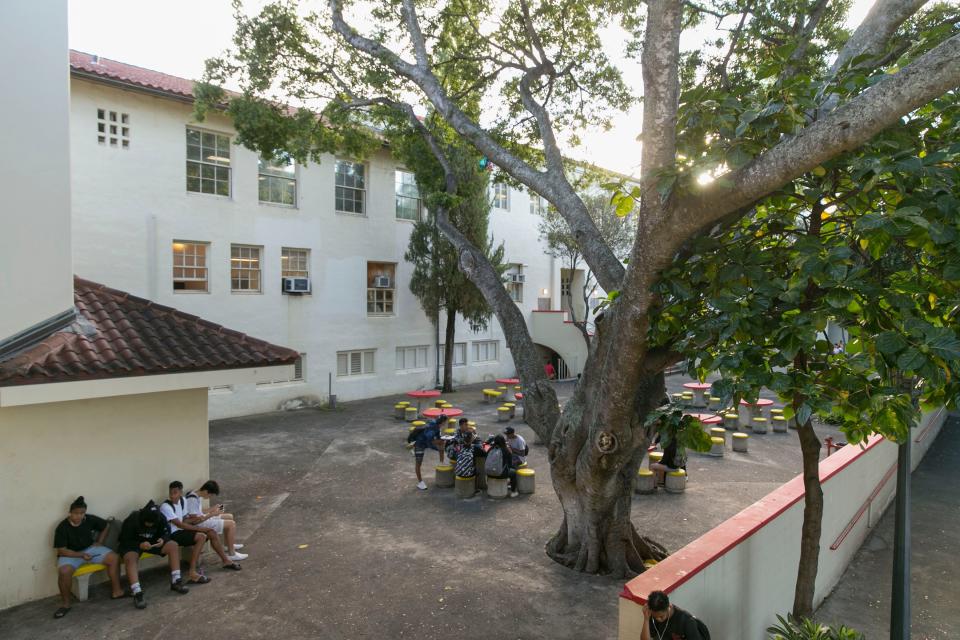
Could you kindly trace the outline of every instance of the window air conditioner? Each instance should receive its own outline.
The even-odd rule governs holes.
[[[391,288],[391,280],[389,276],[376,276],[374,279],[374,288]]]
[[[310,278],[304,277],[282,277],[282,292],[287,293],[297,294],[308,293],[311,291],[311,283]]]
[[[524,283],[525,281],[525,274],[511,274],[511,282],[516,283]]]

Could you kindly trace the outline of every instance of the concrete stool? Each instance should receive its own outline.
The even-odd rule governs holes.
[[[658,463],[662,461],[663,453],[662,451],[652,451],[648,453],[648,465],[654,463]],[[664,484],[665,480],[665,472],[661,471],[656,471],[655,474],[657,485]]]
[[[533,494],[535,491],[535,470],[528,468],[521,468],[516,471],[517,479],[517,492],[523,494]]]
[[[498,414],[497,422],[509,421],[510,417],[510,407],[502,406],[497,408]]]
[[[454,486],[454,467],[451,465],[439,465],[435,467],[435,483],[438,488],[449,488]]]
[[[422,420],[415,420],[410,423],[410,429],[411,431],[417,428],[426,426],[426,422]]]
[[[748,453],[748,446],[749,434],[739,432],[735,432],[732,436],[732,448],[734,452]]]
[[[685,470],[679,469],[666,473],[665,490],[670,493],[681,493],[685,491],[687,477]]]
[[[693,403],[694,396],[692,392],[683,392],[681,395],[683,402],[688,405],[692,405]]]
[[[725,445],[725,438],[719,437],[712,437],[711,440],[712,445],[708,455],[718,457],[723,457],[724,453]]]
[[[509,416],[512,420],[515,416],[515,410],[516,406],[515,403],[513,403],[507,402],[509,403],[504,403],[503,407],[508,407],[509,409]]]
[[[476,422],[474,421],[468,421],[468,423],[467,424],[470,429],[475,431],[476,429]]]
[[[448,421],[448,427],[456,429],[458,426],[458,422],[456,418],[450,418]]]
[[[484,403],[491,403],[496,401],[500,397],[501,393],[497,390],[488,388],[483,390],[483,395]]]
[[[520,392],[518,391],[522,391],[522,386],[520,385],[516,385],[515,387],[514,385],[514,390]]]
[[[708,408],[711,410],[720,410],[721,406],[722,399],[720,397],[710,396],[709,399]]]
[[[771,408],[769,412],[771,416],[775,416],[780,415],[781,417],[784,413],[784,408]]]
[[[411,422],[415,421],[418,415],[418,411],[416,407],[406,407],[404,411],[405,411],[405,417],[406,421]]]
[[[505,386],[499,386],[495,388],[497,389],[495,390],[502,392],[506,391],[509,389]]]
[[[508,494],[508,478],[497,478],[487,477],[487,494],[489,498],[499,499],[506,498]]]
[[[721,427],[714,427],[710,429],[710,434],[712,438],[719,438],[724,441],[724,444],[726,444],[726,429]]]
[[[658,561],[654,559],[647,559],[643,561],[644,567],[644,569],[650,569],[657,565]]]
[[[447,402],[446,400],[441,398],[437,398],[434,403],[434,406],[438,408],[442,407]]]
[[[394,407],[394,415],[395,419],[400,420],[404,420],[406,413],[407,405],[398,403]]]
[[[778,433],[786,433],[788,429],[787,428],[787,423],[786,418],[782,415],[773,415],[772,418],[772,426],[773,432]]]
[[[753,418],[751,422],[751,426],[753,433],[760,434],[764,434],[768,433],[768,426],[767,421],[765,417],[758,416]]]
[[[654,472],[648,469],[640,468],[638,472],[635,484],[635,491],[639,494],[651,494],[656,491],[657,481]]]
[[[725,430],[734,430],[738,429],[739,425],[739,414],[735,413],[726,413],[723,417],[723,422]]]
[[[485,465],[486,455],[479,455],[475,457],[474,461],[476,469],[476,486],[477,490],[485,490],[487,487],[487,478],[485,470]]]
[[[451,436],[455,435],[456,431],[456,429],[451,427],[448,427],[443,429],[442,433],[446,436]]]
[[[455,476],[455,496],[462,499],[471,498],[476,492],[476,476],[467,477]]]
[[[682,393],[673,393],[671,396],[672,402],[676,404],[683,404],[684,400],[684,394]]]

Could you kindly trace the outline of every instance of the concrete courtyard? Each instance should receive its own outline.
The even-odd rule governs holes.
[[[91,587],[91,601],[76,604],[64,620],[51,619],[57,600],[50,598],[0,612],[0,639],[9,640],[44,638],[155,638],[185,635],[205,638],[321,638],[328,640],[367,638],[409,638],[600,639],[616,637],[618,597],[623,581],[574,573],[550,561],[543,548],[560,523],[560,507],[551,486],[545,449],[518,417],[513,423],[531,445],[530,466],[537,471],[537,493],[497,502],[482,496],[459,502],[451,490],[432,487],[436,452],[429,452],[424,465],[429,491],[416,490],[411,453],[403,446],[408,426],[391,418],[394,396],[345,404],[336,411],[309,410],[267,414],[213,422],[210,426],[211,470],[225,491],[221,498],[235,515],[249,556],[239,573],[219,570],[217,562],[205,561],[213,581],[182,596],[169,592],[165,570],[151,571],[143,579],[149,608],[135,611],[130,600],[111,602],[106,585]],[[676,550],[794,476],[801,468],[797,435],[793,432],[752,436],[749,455],[729,453],[722,459],[690,454],[688,491],[681,495],[634,496],[634,520],[640,530]],[[481,436],[498,431],[494,406],[481,404],[479,385],[446,396],[476,422]],[[557,383],[562,399],[572,391],[571,383]],[[685,380],[673,376],[669,385],[673,391]],[[837,435],[833,428],[823,428],[820,436]],[[51,523],[63,516],[51,512]]]

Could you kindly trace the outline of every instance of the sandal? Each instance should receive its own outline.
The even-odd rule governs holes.
[[[70,611],[71,607],[62,607],[57,609],[53,617],[57,619],[62,618]]]
[[[238,571],[242,570],[242,568],[238,563],[234,562],[234,563],[223,565],[223,569],[227,569],[231,570]]]
[[[197,579],[192,578],[187,580],[188,584],[206,584],[212,581],[208,577],[203,575],[199,575]]]

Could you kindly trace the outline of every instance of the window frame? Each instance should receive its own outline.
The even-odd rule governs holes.
[[[453,368],[467,366],[467,342],[454,342],[454,356],[452,364]],[[440,355],[439,361],[441,369],[445,366],[445,344],[439,345]],[[457,362],[457,353],[459,347],[462,347],[463,357],[463,362]]]
[[[185,125],[186,159],[186,193],[230,199],[233,197],[232,183],[233,175],[232,171],[233,167],[232,138],[230,134],[188,125]],[[203,159],[203,134],[226,138],[226,149],[229,153],[228,162],[224,164],[210,161]],[[190,159],[190,145],[189,137],[191,130],[200,134],[200,159]],[[217,182],[225,182],[227,186],[227,194],[203,191],[203,184],[205,180],[213,180],[215,189]],[[203,178],[203,166],[213,167],[215,175],[218,169],[224,169],[228,172],[225,181],[214,178]],[[190,176],[190,167],[191,163],[197,164],[200,168],[197,176]],[[199,190],[190,189],[190,183],[191,177],[199,181]],[[215,141],[215,150],[220,151],[219,143]]]
[[[412,372],[425,371],[429,369],[429,345],[413,345],[411,346],[397,346],[395,358],[395,371],[400,372]],[[407,366],[407,351],[413,351],[413,357],[414,361],[413,366]],[[421,350],[423,357],[423,364],[418,367],[418,362],[420,358]]]
[[[231,243],[230,248],[230,294],[250,295],[263,294],[263,267],[264,247],[261,245],[254,245],[239,243]],[[257,268],[253,269],[246,267],[234,267],[234,249],[256,249],[258,253],[257,256]],[[244,278],[235,278],[234,271],[257,271],[258,289],[234,289],[234,279],[241,280]],[[251,260],[240,256],[235,260]],[[247,280],[252,280],[248,276]]]
[[[171,244],[171,283],[173,294],[209,294],[211,290],[210,265],[210,255],[211,243],[202,241],[172,239]],[[204,289],[176,289],[175,286],[177,281],[176,274],[177,269],[196,269],[200,268],[196,264],[190,265],[183,264],[178,266],[176,263],[176,244],[184,245],[201,246],[205,247],[204,256],[204,265],[202,268],[205,271],[204,285]],[[200,280],[188,280],[180,277],[179,281],[186,282],[200,282]],[[191,256],[196,260],[198,254],[195,253]],[[187,254],[183,253],[185,259]]]
[[[337,157],[334,163],[334,211],[339,214],[348,215],[359,217],[368,217],[368,210],[369,200],[367,196],[369,189],[369,178],[368,163],[347,158]],[[359,166],[363,168],[363,187],[360,188],[337,184],[338,173],[337,169],[341,163],[346,163]],[[359,212],[345,210],[338,207],[338,200],[346,201],[338,197],[338,189],[349,189],[353,191],[357,191],[361,193],[361,211]]]
[[[483,364],[499,362],[499,340],[482,340],[472,342],[473,350],[473,358],[472,362],[476,364]],[[486,357],[482,358],[479,356],[482,346]],[[489,352],[493,346],[494,355],[491,359]]]
[[[336,378],[350,378],[376,375],[376,348],[371,349],[355,349],[336,352],[337,359]],[[359,354],[360,364],[360,371],[357,373],[352,373],[352,364],[353,354]],[[341,356],[346,357],[346,372],[341,374],[340,361]],[[367,362],[366,354],[371,356],[371,370],[365,370],[365,366]]]
[[[416,183],[415,173],[403,168],[399,167],[394,170],[394,191],[395,213],[395,220],[414,223],[423,220],[423,215],[424,209],[423,204],[423,200],[419,193],[419,189]],[[401,173],[413,177],[413,186],[417,191],[417,196],[415,197],[398,193],[398,187],[403,183],[397,183]],[[415,200],[416,204],[416,213],[414,218],[401,217],[399,214],[399,201],[401,198],[408,200]]]
[[[531,191],[529,192],[530,198],[530,214],[541,216],[547,211],[548,205],[547,201],[540,195]]]
[[[505,211],[510,211],[510,187],[506,183],[500,182],[493,182],[493,195],[491,207]],[[498,191],[501,187],[503,190],[503,195],[504,206],[500,206],[499,203],[501,195]]]
[[[368,260],[366,263],[367,269],[366,296],[366,313],[367,317],[389,317],[397,315],[397,263]],[[392,268],[391,281],[391,287],[375,287],[371,286],[369,274],[371,269],[371,265],[385,265]],[[376,311],[377,304],[382,304],[384,311]],[[382,292],[384,300],[377,300]],[[373,306],[374,311],[371,311],[371,303]],[[373,293],[373,299],[370,298]],[[386,309],[389,304],[389,310]]]
[[[262,156],[258,157],[257,178],[258,176],[258,203],[262,205],[293,209],[299,209],[299,165],[292,156],[287,155],[287,159],[293,169],[292,175],[282,172],[270,170],[278,165],[272,160],[264,159]],[[260,180],[264,178],[271,180],[285,180],[293,183],[293,203],[278,202],[271,200],[265,200],[261,197],[260,188]]]
[[[512,301],[518,304],[523,304],[523,291],[525,283],[523,282],[517,282],[507,281],[505,285]],[[524,275],[522,263],[509,263],[509,270],[504,274],[508,276],[515,274],[520,275]]]

